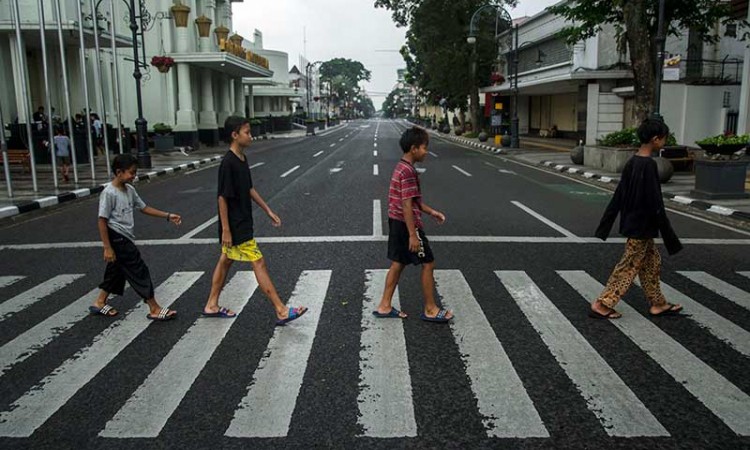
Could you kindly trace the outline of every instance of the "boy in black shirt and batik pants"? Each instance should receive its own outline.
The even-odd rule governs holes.
[[[270,208],[254,188],[247,159],[244,150],[252,142],[249,121],[243,117],[229,116],[224,123],[225,132],[231,137],[230,149],[222,160],[219,170],[218,190],[219,228],[218,228],[222,252],[213,274],[211,291],[203,313],[205,317],[231,318],[236,317],[236,313],[218,304],[219,296],[233,261],[245,261],[251,263],[259,286],[271,302],[275,310],[277,325],[283,325],[302,316],[308,309],[304,307],[288,307],[283,304],[269,276],[266,264],[254,238],[253,220],[251,207],[253,201],[267,214],[277,228],[281,224],[281,220]]]
[[[653,316],[676,314],[682,310],[682,306],[666,302],[660,288],[661,258],[653,240],[661,233],[669,254],[677,253],[682,247],[670,224],[665,211],[656,162],[650,156],[662,149],[669,133],[668,127],[659,119],[648,119],[641,124],[637,131],[641,145],[637,153],[627,162],[616,190],[603,216],[595,235],[605,241],[619,212],[620,216],[620,233],[627,238],[625,253],[614,269],[603,292],[591,306],[590,317],[601,319],[616,319],[622,316],[614,308],[631,285],[638,274],[645,295],[650,304],[649,313]]]

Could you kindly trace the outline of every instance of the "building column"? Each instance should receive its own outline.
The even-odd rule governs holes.
[[[229,77],[221,74],[219,87],[220,108],[218,112],[218,123],[223,124],[227,117],[231,116],[232,107],[231,94],[230,89],[232,81]]]
[[[737,134],[740,135],[750,133],[750,47],[745,46],[744,59],[742,71],[741,85]],[[750,7],[748,10],[748,20],[750,20]]]
[[[245,103],[244,86],[242,82],[242,78],[237,78],[233,80],[234,84],[234,114],[244,118],[245,115]]]
[[[248,117],[250,118],[254,118],[255,116],[254,105],[253,86],[251,85],[247,85],[246,87],[247,91],[247,95],[246,99],[247,103]]]
[[[599,97],[600,87],[598,83],[592,83],[587,85],[587,105],[586,112],[587,116],[586,121],[586,134],[585,145],[596,145],[596,141],[598,137],[599,113]]]
[[[19,57],[17,49],[17,41],[15,35],[8,34],[8,41],[10,48],[13,77],[15,89],[16,110],[19,124],[25,124],[30,116],[28,108],[29,100],[20,94],[21,88],[28,76],[28,67],[23,63],[23,59]],[[25,42],[21,42],[25,51],[26,51]]]
[[[213,85],[213,72],[209,69],[203,69],[201,75],[201,84],[202,106],[199,116],[199,120],[198,129],[200,141],[210,146],[216,146],[219,142],[219,133],[216,113],[215,109]]]
[[[198,148],[199,144],[198,128],[196,120],[196,115],[193,104],[191,72],[190,66],[185,63],[178,63],[177,68],[178,108],[176,114],[176,124],[174,129],[175,143],[176,146],[186,146]],[[175,47],[178,53],[189,52],[189,33],[187,27],[176,27],[175,32],[176,38]]]

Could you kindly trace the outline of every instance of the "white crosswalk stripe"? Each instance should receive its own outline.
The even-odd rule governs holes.
[[[456,270],[436,270],[435,275],[436,286],[444,307],[453,309],[455,315],[450,326],[466,365],[466,371],[471,381],[472,390],[477,398],[479,411],[484,417],[484,423],[488,436],[521,438],[550,436],[512,364],[461,272]],[[500,372],[504,376],[496,376]]]
[[[750,311],[750,293],[744,291],[711,275],[704,272],[694,271],[678,271],[678,273],[737,304]]]
[[[304,318],[299,320],[294,327],[277,327],[268,345],[266,354],[260,363],[255,373],[247,395],[242,399],[225,434],[231,437],[283,437],[287,434],[315,336],[323,304],[331,277],[331,270],[319,270],[303,272],[289,301],[290,306],[300,305],[304,302],[309,309]]]
[[[46,297],[65,287],[83,276],[82,274],[64,274],[59,275],[36,286],[31,289],[1,303],[0,304],[0,322],[34,304]]]
[[[617,308],[624,316],[611,322],[711,411],[738,435],[746,436],[750,435],[750,397],[697,357],[624,302],[620,302]],[[605,287],[583,271],[559,271],[560,276],[582,295],[583,299],[588,302],[596,297]]]
[[[387,270],[372,270],[366,272],[366,287],[362,310],[362,329],[360,359],[360,376],[358,401],[359,411],[358,422],[364,430],[363,436],[387,438],[417,436],[417,429],[412,402],[412,392],[402,319],[396,318],[379,319],[371,313],[376,310],[385,285]],[[398,290],[393,294],[392,307],[400,309]]]
[[[500,270],[493,272],[508,293],[488,300],[513,301],[525,318],[517,326],[533,329],[577,390],[607,435],[614,437],[670,437],[658,413],[650,411],[625,380],[629,378],[613,369],[579,329],[579,325],[561,312],[545,286],[536,284],[525,271]],[[541,420],[547,414],[566,414],[566,410],[547,411],[548,405],[535,405],[493,327],[491,315],[485,312],[461,270],[435,270],[436,290],[444,306],[456,314],[448,329],[459,351],[476,405],[472,413],[482,421],[488,438],[547,438],[557,433]],[[310,409],[306,396],[300,396],[313,349],[320,344],[316,339],[326,299],[331,291],[332,270],[310,270],[301,272],[288,304],[308,306],[305,317],[285,327],[276,328],[252,377],[247,376],[247,394],[225,406],[235,414],[226,430],[217,431],[234,438],[286,438],[292,428],[296,409]],[[356,389],[357,436],[361,438],[420,438],[420,418],[416,408],[421,392],[414,392],[408,349],[421,343],[408,340],[407,328],[415,325],[414,319],[378,319],[373,316],[385,285],[386,269],[365,270],[359,319],[358,376],[338,381]],[[156,438],[161,436],[200,376],[207,376],[207,364],[238,319],[211,319],[198,317],[144,379],[98,432],[102,438]],[[141,303],[123,315],[27,391],[3,400],[8,409],[0,413],[0,437],[31,437],[41,427],[142,334],[151,323],[145,318],[147,307]],[[614,333],[622,333],[705,407],[739,436],[750,436],[750,396],[684,347],[679,334],[669,335],[623,301],[617,307],[625,316],[612,322]],[[76,331],[98,292],[96,288],[7,341],[0,349],[0,377],[12,382],[29,357],[42,351],[61,336]],[[708,332],[718,344],[750,357],[750,331],[711,310],[711,303],[699,302],[663,282],[662,289],[669,300],[685,305],[687,322]],[[83,275],[59,275],[6,301],[9,321],[32,299],[43,299]],[[252,272],[237,272],[223,290],[222,304],[240,313],[258,287]],[[176,272],[157,288],[157,298],[165,308],[181,298],[204,272]],[[715,275],[683,270],[679,274],[740,306],[746,292]],[[586,306],[604,287],[584,271],[561,270],[556,273],[581,296],[581,314],[587,314]],[[101,407],[92,403],[86,411],[95,416]],[[0,280],[21,280],[23,275],[0,276]],[[397,289],[392,304],[400,309]]]
[[[29,437],[80,389],[84,386],[150,325],[151,321],[144,317],[149,311],[146,303],[140,303],[137,307],[127,312],[125,319],[115,322],[97,336],[92,344],[67,360],[51,374],[13,403],[10,410],[0,413],[0,437]],[[162,307],[168,307],[202,276],[202,272],[177,272],[156,289],[156,296]]]
[[[172,349],[100,433],[101,437],[132,438],[157,437],[166,423],[178,406],[183,397],[235,322],[236,318],[199,318]],[[237,272],[222,291],[222,303],[239,315],[258,285],[253,272]]]
[[[0,276],[0,288],[3,288],[11,285],[25,278],[26,277],[20,276]]]

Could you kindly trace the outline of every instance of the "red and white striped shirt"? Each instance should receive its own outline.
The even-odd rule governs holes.
[[[412,206],[413,217],[417,228],[422,228],[423,225],[421,217],[421,191],[417,172],[413,164],[405,160],[401,159],[394,169],[391,179],[389,190],[388,213],[389,218],[405,222],[403,211],[403,200],[409,199],[413,199]]]

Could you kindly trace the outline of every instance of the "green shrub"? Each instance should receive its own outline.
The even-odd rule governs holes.
[[[743,135],[727,135],[721,134],[712,137],[708,137],[698,141],[696,141],[696,144],[701,145],[729,145],[746,144],[750,143],[750,135],[745,134]]]
[[[154,123],[153,128],[154,132],[161,135],[165,135],[171,133],[172,131],[172,127],[166,124],[162,123]]]
[[[475,138],[477,138],[479,133],[473,131],[464,134],[464,137],[472,139]]]
[[[640,142],[637,133],[637,128],[633,127],[634,128],[626,128],[619,131],[616,131],[606,135],[599,140],[600,145],[614,147],[640,147]],[[666,146],[672,146],[677,145],[676,139],[671,132],[667,139]]]

